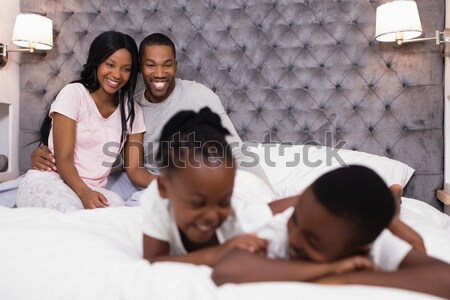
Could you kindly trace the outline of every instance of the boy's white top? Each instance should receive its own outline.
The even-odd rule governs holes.
[[[272,219],[272,213],[267,203],[273,200],[275,196],[269,187],[258,177],[251,173],[237,169],[236,173],[233,194],[231,200],[232,209],[229,217],[216,231],[217,238],[221,244],[234,237],[240,235],[247,233],[252,233]],[[141,197],[140,201],[144,211],[144,234],[159,240],[165,241],[170,244],[170,255],[181,255],[187,253],[182,243],[178,228],[171,213],[170,206],[170,200],[161,197],[158,189],[156,180],[154,180],[144,192]]]
[[[65,86],[60,92],[51,106],[49,115],[51,116],[56,112],[76,121],[76,130],[74,156],[74,163],[81,179],[90,186],[105,187],[107,182],[107,177],[111,170],[112,165],[116,159],[121,147],[120,143],[121,139],[122,129],[120,111],[119,106],[108,118],[104,118],[100,113],[88,90],[81,83],[72,83]],[[142,110],[135,102],[135,119],[132,128],[132,133],[140,133],[146,131]],[[50,151],[54,152],[53,131],[51,128],[48,144]],[[130,127],[127,123],[127,132],[130,133]],[[125,105],[126,115],[129,109]]]
[[[388,230],[385,228],[373,243],[369,255],[371,258],[380,269],[386,271],[393,271],[397,269],[407,254],[411,251],[412,247],[410,244],[395,236]],[[257,236],[270,240],[268,251],[269,258],[288,259],[288,240],[287,223],[289,219],[294,211],[294,207],[290,207],[285,211],[274,216],[271,221],[270,221],[257,232]]]
[[[138,93],[135,98],[141,106],[144,113],[145,123],[149,129],[144,135],[144,152],[145,156],[144,161],[146,168],[153,173],[157,173],[156,158],[159,145],[158,141],[163,127],[170,118],[177,113],[184,110],[193,110],[197,112],[202,108],[208,106],[212,111],[220,116],[222,125],[231,133],[227,138],[227,142],[231,144],[233,156],[238,163],[244,160],[244,156],[241,151],[240,146],[242,142],[231,121],[225,111],[219,97],[211,90],[202,84],[192,81],[175,78],[176,82],[175,87],[172,93],[167,99],[160,103],[152,103],[145,99],[145,90]],[[250,167],[251,171],[260,177],[265,178],[264,172],[258,164],[254,167]],[[252,157],[246,160],[252,162]]]

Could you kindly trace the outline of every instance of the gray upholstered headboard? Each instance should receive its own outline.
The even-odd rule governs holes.
[[[147,35],[154,32],[162,32],[173,38],[178,49],[179,77],[203,82],[218,94],[243,140],[266,141],[270,133],[272,140],[299,143],[315,141],[325,144],[325,136],[331,137],[335,146],[339,140],[347,141],[344,147],[390,157],[404,162],[415,168],[416,172],[406,190],[406,195],[426,201],[434,206],[440,207],[434,195],[443,183],[443,62],[438,49],[432,42],[406,45],[399,49],[394,45],[375,42],[375,7],[387,1],[365,0],[67,0],[63,1],[21,0],[21,11],[44,14],[54,20],[55,48],[42,56],[23,54],[21,64],[20,134],[20,168],[23,173],[30,167],[30,154],[35,145],[25,146],[35,138],[46,104],[63,85],[76,78],[86,58],[90,42],[100,32],[113,29],[130,34],[138,43]],[[444,26],[445,0],[417,0],[425,34],[429,36]]]

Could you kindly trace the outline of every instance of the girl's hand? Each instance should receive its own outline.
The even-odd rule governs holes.
[[[333,271],[334,274],[341,274],[353,271],[367,269],[373,270],[377,270],[377,268],[373,261],[372,261],[368,258],[364,256],[353,256],[351,257],[342,259],[338,261],[331,263],[331,267]]]
[[[109,206],[109,203],[102,193],[100,193],[91,189],[85,189],[81,194],[80,198],[85,209],[104,208],[105,206]]]
[[[268,241],[264,239],[259,238],[253,235],[241,235],[243,236],[238,236],[228,241],[223,245],[227,252],[234,249],[239,249],[248,251],[254,253],[265,254],[268,243]]]

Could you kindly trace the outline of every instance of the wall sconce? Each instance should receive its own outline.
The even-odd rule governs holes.
[[[24,14],[19,14],[16,18],[12,39],[12,43],[17,46],[22,47],[17,49],[7,49],[7,44],[0,43],[0,68],[6,65],[8,56],[8,52],[28,52],[32,53],[36,50],[50,50],[53,46],[53,35],[52,20],[46,17],[36,14],[26,13]]]
[[[446,28],[442,31],[436,30],[434,37],[424,38],[416,38],[423,34],[417,5],[415,1],[409,0],[397,0],[378,6],[376,12],[376,31],[375,35],[377,40],[383,42],[395,42],[399,45],[416,42],[431,40],[435,40],[436,45],[441,46],[441,51],[443,56],[450,56],[450,49],[446,51],[445,44],[450,42],[450,29]]]

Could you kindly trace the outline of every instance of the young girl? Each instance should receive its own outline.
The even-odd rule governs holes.
[[[157,157],[161,174],[145,191],[140,199],[144,212],[144,257],[151,262],[158,261],[176,261],[212,265],[230,249],[238,248],[257,253],[265,250],[267,241],[244,233],[253,231],[272,217],[272,212],[266,203],[274,198],[269,188],[257,177],[247,172],[236,170],[231,152],[224,137],[230,133],[221,125],[219,116],[211,112],[210,108],[204,108],[198,113],[191,111],[182,111],[173,116],[164,127],[161,134],[159,152]],[[255,202],[256,197],[248,194],[241,186],[254,187],[253,194],[259,193],[262,198]]]
[[[52,104],[48,115],[41,128],[41,141],[46,144],[48,136],[48,144],[56,159],[57,172],[30,170],[20,184],[17,199],[17,206],[49,207],[64,212],[86,208],[96,208],[114,205],[123,205],[123,200],[117,195],[105,189],[107,178],[127,136],[141,136],[145,130],[142,112],[139,106],[134,105],[133,96],[139,68],[137,46],[130,36],[119,32],[109,31],[101,34],[94,39],[90,47],[87,62],[83,67],[80,79],[67,85],[61,90]]]

